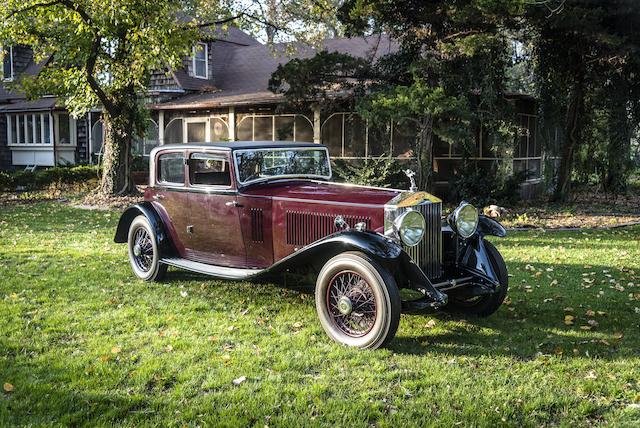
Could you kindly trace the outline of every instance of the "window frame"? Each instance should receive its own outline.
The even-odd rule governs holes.
[[[13,45],[10,45],[6,47],[5,46],[1,46],[1,47],[3,54],[2,56],[3,60],[3,69],[2,80],[6,82],[10,82],[14,80],[15,76],[14,64],[13,57]],[[5,48],[8,50],[11,76],[9,77],[5,76],[4,73],[4,52]]]
[[[184,150],[172,150],[168,151],[161,151],[156,154],[153,165],[153,169],[154,183],[160,187],[169,188],[178,188],[182,189],[186,188],[187,176],[186,154]],[[178,154],[182,156],[183,172],[183,179],[182,183],[174,182],[169,182],[160,180],[160,173],[161,171],[159,167],[160,158],[165,155],[169,155],[172,154]]]
[[[209,79],[208,48],[208,43],[204,42],[198,42],[192,49],[192,73],[193,77],[201,79]],[[204,54],[205,70],[205,75],[203,76],[197,74],[197,70],[196,63],[197,62],[196,55],[199,46],[204,46],[203,50]]]
[[[260,182],[281,179],[289,179],[294,180],[298,179],[321,180],[325,180],[330,181],[332,177],[331,157],[327,148],[323,146],[315,147],[297,147],[294,145],[291,147],[267,148],[259,148],[234,150],[232,154],[233,158],[233,164],[235,171],[235,177],[238,187],[245,187],[255,183]],[[258,178],[246,181],[242,181],[240,175],[240,170],[238,164],[238,157],[237,155],[248,152],[265,151],[270,151],[274,152],[279,151],[293,151],[291,150],[308,151],[325,151],[328,164],[328,168],[329,172],[327,176],[312,174],[300,174],[296,175],[292,174],[276,175],[265,178]]]
[[[227,190],[233,190],[234,186],[234,173],[232,169],[232,163],[228,156],[229,152],[209,151],[203,150],[201,151],[195,150],[189,152],[186,158],[187,174],[186,178],[188,182],[189,187],[196,189]],[[229,175],[229,185],[201,184],[193,183],[191,179],[191,166],[190,161],[193,155],[199,155],[210,156],[215,159],[226,161]]]
[[[6,114],[7,120],[7,147],[36,147],[53,148],[54,145],[55,131],[53,122],[55,115],[48,111],[36,111],[32,112],[11,112]],[[44,124],[44,117],[48,117],[47,130],[46,134],[49,138],[49,142],[46,142]],[[75,145],[63,144],[62,147],[75,147]],[[29,119],[32,122],[29,130]],[[27,143],[27,135],[29,139]]]

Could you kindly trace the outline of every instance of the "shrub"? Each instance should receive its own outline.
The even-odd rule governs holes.
[[[98,177],[99,169],[95,166],[77,166],[73,167],[59,167],[37,170],[33,172],[29,171],[17,171],[12,173],[0,172],[0,191],[14,191],[18,188],[26,190],[38,190],[43,189],[54,183],[72,184],[87,181]]]
[[[475,166],[471,166],[451,180],[450,185],[451,192],[450,197],[451,200],[461,200],[463,199],[480,207],[492,204],[505,205],[509,205],[517,202],[520,198],[519,188],[521,183],[525,181],[526,177],[526,172],[522,172],[511,175],[507,174],[488,174],[487,171]]]

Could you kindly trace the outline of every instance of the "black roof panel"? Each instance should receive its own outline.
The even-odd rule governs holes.
[[[281,148],[292,147],[297,148],[312,147],[325,148],[325,146],[321,144],[317,144],[310,142],[277,141],[229,141],[227,142],[195,143],[183,144],[174,144],[158,146],[158,149],[192,148],[222,148],[232,150],[231,151],[248,149]]]

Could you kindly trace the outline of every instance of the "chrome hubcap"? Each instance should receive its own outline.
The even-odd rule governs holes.
[[[351,300],[347,297],[343,296],[339,299],[338,304],[338,309],[343,315],[347,315],[351,313],[352,311],[352,304]]]
[[[142,253],[142,252],[141,248],[139,244],[135,244],[133,248],[133,252],[136,257],[139,257]]]
[[[133,256],[133,260],[138,269],[144,272],[148,272],[151,268],[153,263],[154,252],[150,234],[149,234],[145,228],[140,227],[135,231],[134,236],[132,250]]]

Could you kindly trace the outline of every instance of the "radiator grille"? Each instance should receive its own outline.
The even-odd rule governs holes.
[[[419,205],[413,208],[423,213],[426,223],[426,228],[423,240],[417,245],[413,247],[405,247],[405,250],[411,257],[422,269],[429,278],[437,278],[441,276],[442,253],[441,210],[442,212],[441,203],[429,203]]]
[[[331,234],[337,232],[334,221],[338,214],[331,214],[307,212],[296,212],[288,211],[286,214],[286,241],[288,245],[304,246]],[[350,227],[354,227],[356,223],[364,222],[369,230],[371,226],[371,218],[363,216],[355,216],[341,214]]]
[[[251,214],[251,238],[253,242],[260,243],[264,242],[263,225],[263,210],[260,208],[251,208],[250,212]]]

